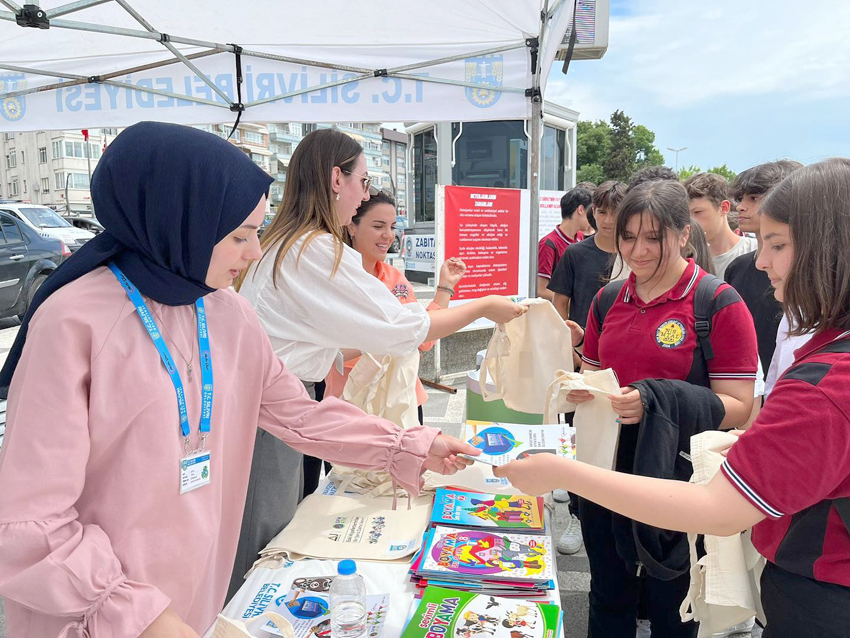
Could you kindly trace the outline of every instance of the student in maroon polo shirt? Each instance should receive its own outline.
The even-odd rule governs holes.
[[[592,194],[589,190],[577,186],[566,193],[561,200],[562,222],[551,232],[540,240],[538,244],[538,285],[537,296],[552,301],[553,293],[547,289],[550,280],[555,268],[569,245],[583,240],[584,236],[582,230],[588,227],[587,213],[591,205]]]
[[[709,484],[701,485],[626,475],[542,454],[498,468],[494,473],[504,476],[525,493],[540,494],[557,487],[569,490],[631,518],[666,529],[715,535],[732,535],[753,526],[753,543],[769,563],[762,576],[761,598],[768,622],[763,638],[846,637],[850,631],[850,385],[850,203],[850,159],[830,159],[799,170],[786,177],[761,203],[762,248],[756,265],[767,274],[795,334],[815,333],[808,343],[796,351],[796,362],[780,379],[754,424],[729,451],[725,463]]]
[[[582,370],[613,368],[622,386],[644,379],[675,379],[707,386],[721,399],[727,412],[722,425],[727,428],[744,424],[750,414],[757,363],[755,332],[750,314],[740,298],[713,314],[710,341],[715,355],[699,371],[699,381],[690,377],[697,344],[694,310],[694,293],[705,271],[681,255],[691,232],[688,195],[680,183],[671,181],[651,181],[629,191],[619,207],[616,232],[618,250],[632,272],[604,319],[604,331],[599,328],[594,308],[599,297],[591,304],[584,339]],[[646,585],[646,601],[653,634],[670,638],[697,636],[695,623],[681,624],[679,607],[689,588],[688,573],[669,581],[639,575],[617,552],[612,512],[582,498],[579,517],[590,565],[591,579],[589,634],[592,638],[624,638],[635,633],[638,595],[642,582]],[[628,427],[641,421],[642,409],[639,391],[624,386],[623,394],[611,401],[623,424],[619,448],[621,456],[635,453],[637,427]],[[570,399],[577,403],[588,399],[589,393],[571,393]],[[722,283],[716,295],[730,287]]]

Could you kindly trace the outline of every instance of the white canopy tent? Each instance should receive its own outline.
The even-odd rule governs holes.
[[[379,1],[321,0],[311,3],[276,0],[186,2],[178,0],[81,0],[77,2],[19,6],[12,0],[0,0],[9,10],[0,13],[0,132],[127,126],[146,119],[188,124],[232,123],[238,115],[246,122],[333,122],[530,120],[532,211],[537,209],[541,107],[547,76],[573,14],[575,0],[477,0]],[[532,214],[531,238],[536,238],[537,216]]]

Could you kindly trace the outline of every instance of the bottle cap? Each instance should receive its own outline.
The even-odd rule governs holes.
[[[338,575],[351,575],[357,572],[355,560],[347,559],[341,561],[338,565]]]

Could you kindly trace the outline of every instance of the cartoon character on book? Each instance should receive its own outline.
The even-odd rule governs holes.
[[[510,629],[517,628],[527,628],[534,629],[536,624],[536,610],[530,607],[521,605],[517,605],[516,610],[508,613],[506,618],[502,622],[502,626]]]
[[[520,498],[505,498],[486,500],[473,499],[469,500],[473,507],[464,509],[472,515],[487,521],[500,522],[521,522],[528,523],[532,521],[531,513],[532,505],[531,501]]]
[[[462,562],[467,562],[473,567],[489,567],[496,568],[502,571],[525,568],[531,572],[537,572],[543,570],[542,557],[546,550],[541,546],[533,547],[529,545],[513,542],[498,535],[486,535],[473,543],[464,545],[461,549]]]

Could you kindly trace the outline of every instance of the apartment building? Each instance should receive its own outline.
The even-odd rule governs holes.
[[[22,133],[4,133],[0,142],[0,197],[25,201],[46,205],[62,212],[88,213],[92,210],[89,179],[108,141],[118,135],[118,129],[89,130],[88,142],[81,131],[42,131]]]

